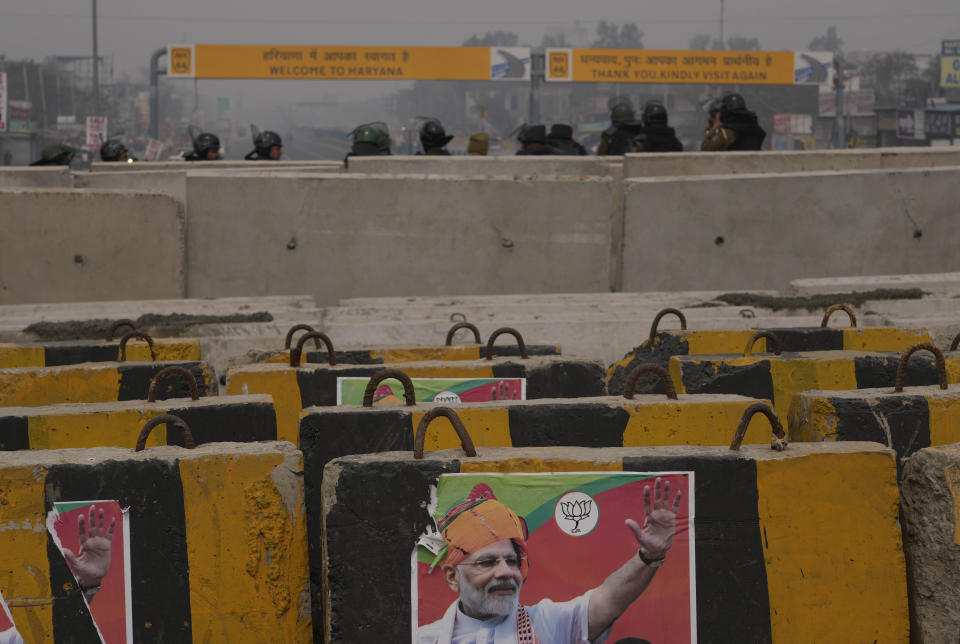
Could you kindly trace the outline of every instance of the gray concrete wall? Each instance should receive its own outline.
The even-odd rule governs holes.
[[[367,156],[350,158],[347,172],[363,174],[435,174],[469,176],[532,176],[555,175],[590,176],[611,176],[611,167],[622,167],[622,157],[558,156],[513,156],[497,157],[463,156],[440,157],[430,156]]]
[[[314,168],[325,167],[333,169],[342,168],[343,164],[338,161],[317,160],[316,161],[232,161],[223,160],[214,162],[199,162],[169,161],[122,163],[96,162],[91,164],[91,172],[137,172],[167,170],[173,170],[240,169],[244,170],[273,169],[280,167],[289,168]]]
[[[957,270],[960,260],[956,251],[960,238],[960,229],[956,224],[956,187],[960,181],[960,168],[684,178],[630,179],[624,181],[624,290],[753,289],[787,289],[792,279],[838,275],[920,273]]]
[[[0,167],[0,188],[68,188],[73,186],[69,166],[43,166],[33,167],[11,166],[9,167]]]
[[[188,213],[188,293],[190,297],[295,293],[310,292],[321,305],[354,295],[391,295],[401,293],[462,293],[602,291],[609,287],[611,203],[616,193],[612,178],[586,177],[575,179],[538,178],[396,177],[357,175],[275,175],[268,177],[246,174],[233,177],[189,175],[187,181]]]
[[[98,190],[132,190],[140,192],[155,192],[171,196],[182,204],[186,203],[186,180],[187,172],[183,170],[161,170],[159,171],[127,172],[122,171],[114,172],[101,171],[97,172],[79,172],[73,174],[73,187]]]
[[[741,152],[697,152],[662,154],[630,154],[625,156],[623,167],[626,178],[772,173],[808,172],[949,166],[960,166],[960,148],[903,147],[891,148],[837,150]]]
[[[62,302],[180,297],[184,296],[184,210],[180,203],[166,195],[129,192],[103,192],[63,190],[0,189],[0,295],[0,303]]]

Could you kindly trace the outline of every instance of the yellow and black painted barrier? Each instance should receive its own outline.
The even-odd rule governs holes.
[[[142,361],[201,361],[201,349],[198,339],[166,338],[155,339],[135,329],[127,333],[117,343],[112,340],[112,329],[106,341],[64,341],[20,344],[0,343],[0,369],[12,368],[72,365],[91,362]],[[145,344],[128,342],[135,339],[142,340]]]
[[[898,498],[894,452],[873,442],[791,444],[781,451],[758,445],[734,450],[723,447],[627,447],[592,449],[564,447],[509,448],[475,447],[476,457],[458,449],[428,452],[418,459],[408,451],[346,456],[329,463],[323,485],[326,588],[326,636],[332,641],[407,641],[414,626],[411,551],[444,508],[437,508],[436,487],[446,473],[487,476],[491,486],[512,474],[563,473],[634,473],[686,475],[695,503],[689,539],[696,559],[688,567],[696,590],[691,601],[698,637],[714,642],[795,643],[908,642],[909,628],[905,566],[898,520]],[[620,561],[636,558],[636,542],[620,520],[606,527],[602,507],[593,534],[598,535],[581,574],[591,574],[601,550],[625,553]],[[524,585],[532,587],[552,553],[531,540],[528,544],[529,569]],[[670,552],[657,575],[670,575],[669,567],[683,566],[684,550]],[[636,603],[656,602],[659,592],[652,587]],[[443,608],[457,598],[447,589]],[[556,521],[551,503],[545,521]],[[548,597],[557,601],[571,599],[579,590],[563,597]],[[521,514],[529,527],[537,517]],[[643,503],[637,499],[636,512],[641,517]]]
[[[819,390],[840,391],[894,386],[900,354],[899,353],[851,351],[782,352],[776,335],[770,331],[756,332],[739,355],[715,355],[673,356],[670,360],[670,372],[679,393],[729,393],[770,400],[781,419],[786,419],[793,396],[800,391]],[[937,383],[937,371],[933,357],[912,356],[906,366],[906,375],[910,382],[922,385]],[[946,360],[948,382],[960,382],[960,357]],[[763,338],[774,352],[758,354],[753,353],[754,342]]]
[[[139,401],[54,405],[35,407],[0,407],[0,450],[81,448],[130,446],[132,427],[139,427],[146,421],[162,415],[173,415],[188,423],[197,444],[213,442],[245,442],[277,440],[276,416],[272,399],[266,395],[200,397],[194,380],[190,399],[171,399],[163,401]],[[167,432],[164,425],[151,432],[148,446],[169,445],[182,445],[180,434]],[[155,385],[166,378],[162,371],[154,381]],[[183,369],[173,368],[192,379],[192,375]]]
[[[875,441],[894,449],[901,461],[921,448],[960,442],[960,388],[948,386],[946,362],[942,353],[931,344],[919,344],[904,352],[899,361],[893,387],[863,389],[850,391],[808,391],[796,393],[789,409],[788,422],[790,439],[796,441]],[[909,380],[907,372],[908,360],[913,353],[921,350],[929,351],[935,355],[938,385],[904,388],[905,380]]]
[[[763,329],[688,330],[686,319],[681,311],[671,308],[660,311],[654,319],[648,339],[607,369],[608,390],[613,394],[621,393],[626,376],[635,365],[651,362],[667,368],[670,356],[731,354],[740,352],[749,339],[758,331],[766,330],[775,333],[781,344],[783,351],[792,352],[823,351],[902,351],[917,343],[932,341],[924,328],[904,327],[858,327],[854,312],[844,305],[833,305],[826,310],[820,327],[806,327]],[[850,320],[850,328],[831,328],[827,326],[831,315],[839,311],[845,312]],[[677,316],[681,325],[681,330],[658,330],[659,322],[667,315]],[[764,351],[768,348],[761,339],[757,351]]]
[[[71,403],[109,402],[146,399],[153,379],[167,367],[180,367],[186,370],[195,378],[201,397],[217,393],[218,385],[212,368],[202,362],[127,362],[109,362],[51,367],[32,367],[0,370],[0,406],[38,406]],[[190,396],[189,382],[181,378],[166,378],[156,393],[156,399],[181,398]]]
[[[299,418],[302,409],[317,406],[332,406],[337,404],[337,377],[371,377],[384,368],[379,365],[333,364],[335,357],[328,353],[328,364],[302,364],[294,350],[295,366],[276,364],[258,364],[228,369],[226,392],[233,395],[259,393],[272,395],[276,406],[278,423],[278,438],[296,443],[299,431]],[[534,356],[526,359],[496,358],[472,361],[429,361],[393,364],[389,366],[403,371],[408,377],[432,378],[526,378],[526,398],[572,398],[605,395],[602,364],[594,361],[546,356]]]
[[[91,450],[28,451],[0,463],[0,525],[4,526],[0,562],[0,588],[17,628],[27,642],[100,642],[93,620],[98,614],[98,602],[109,602],[121,629],[128,614],[133,642],[312,642],[308,598],[307,551],[300,453],[291,444],[279,442],[200,445],[194,449],[157,447],[141,450],[110,448]],[[108,548],[124,553],[124,540],[129,542],[130,587],[125,587],[122,559],[114,555],[107,574],[94,581],[75,576],[47,528],[48,514],[55,509],[64,514],[75,504],[84,517],[88,500],[100,516],[98,528],[89,520],[78,531],[103,534],[110,522]],[[55,522],[62,547],[76,549],[77,516]],[[184,425],[179,418],[165,417],[171,424]],[[128,442],[136,441],[136,425]]]
[[[525,344],[522,338],[514,345],[499,345],[494,348],[493,341],[508,329],[499,329],[494,332],[486,344],[482,344],[479,329],[469,322],[462,321],[453,325],[447,334],[445,343],[441,345],[413,345],[354,347],[334,350],[334,358],[337,364],[387,364],[426,361],[452,361],[484,359],[488,356],[515,357],[561,355],[561,348],[557,345]],[[329,347],[333,347],[329,338],[308,324],[297,324],[290,329],[285,339],[283,350],[268,356],[264,361],[268,363],[289,363],[291,352],[298,351],[303,352],[304,344],[312,339],[315,345],[315,351],[307,351],[303,361],[308,362],[317,362],[327,359],[329,349],[321,349],[321,341]],[[461,330],[469,330],[474,338],[474,344],[453,344],[455,334]],[[292,343],[298,331],[306,331],[310,337],[301,336],[296,344]]]

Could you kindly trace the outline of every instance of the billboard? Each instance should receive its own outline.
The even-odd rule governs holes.
[[[926,138],[924,123],[924,110],[897,110],[897,132],[898,138],[905,139],[919,139],[921,140]]]
[[[103,116],[88,116],[86,120],[86,147],[91,150],[99,150],[102,144],[107,141],[107,117]]]
[[[477,80],[526,81],[530,79],[530,49],[522,47],[424,47],[276,45],[168,44],[168,77],[175,78],[346,80]]]
[[[678,50],[632,50],[547,48],[545,52],[545,77],[548,82],[616,82],[694,84],[773,84],[777,85],[816,84],[829,87],[833,72],[832,54],[820,52],[708,51]]]
[[[941,77],[940,86],[943,88],[960,88],[960,40],[944,40],[942,43],[940,63],[941,67]]]

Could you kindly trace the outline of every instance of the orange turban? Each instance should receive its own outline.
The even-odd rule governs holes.
[[[468,498],[456,504],[437,523],[438,529],[446,542],[446,546],[437,557],[437,561],[443,560],[443,565],[456,565],[469,555],[479,550],[504,539],[512,539],[520,554],[526,556],[526,523],[511,509],[497,500],[491,488],[485,484],[478,484],[473,489]],[[521,573],[526,577],[527,563],[523,562]]]

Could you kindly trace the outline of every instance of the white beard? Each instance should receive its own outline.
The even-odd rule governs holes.
[[[466,577],[459,567],[457,573],[460,590],[460,601],[473,615],[481,619],[487,618],[508,616],[516,611],[519,599],[520,586],[514,579],[493,579],[482,589],[475,587]],[[512,585],[515,589],[514,594],[505,596],[493,595],[488,592],[491,587],[506,584]]]

